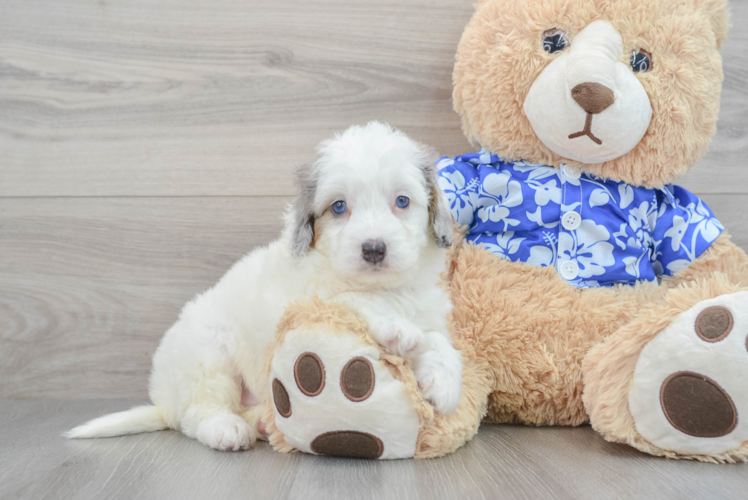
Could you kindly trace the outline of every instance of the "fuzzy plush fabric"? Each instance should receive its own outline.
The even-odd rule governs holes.
[[[748,439],[739,448],[712,455],[684,453],[677,450],[662,449],[644,439],[637,430],[634,418],[629,410],[629,397],[634,371],[643,348],[656,336],[669,325],[673,318],[706,300],[737,292],[745,289],[733,284],[729,276],[717,273],[711,276],[709,280],[686,282],[668,291],[664,297],[644,307],[637,317],[599,345],[593,348],[584,360],[584,403],[590,414],[593,427],[609,441],[626,443],[644,452],[670,458],[684,458],[716,463],[721,462],[732,463],[748,460]]]
[[[270,379],[273,359],[284,343],[289,332],[301,329],[323,331],[325,336],[339,338],[345,335],[353,336],[359,344],[379,351],[379,358],[393,378],[404,385],[409,399],[418,417],[419,427],[419,441],[424,434],[423,430],[434,421],[434,410],[424,399],[418,389],[418,385],[408,363],[399,357],[388,354],[372,339],[366,323],[351,312],[344,305],[332,302],[325,302],[315,297],[309,300],[295,302],[288,306],[278,325],[276,337],[266,352],[263,370],[265,378]],[[276,423],[276,413],[270,392],[269,390],[263,421],[267,429],[267,439],[277,451],[286,452],[296,451],[288,442]],[[336,380],[329,380],[328,384],[335,384]],[[320,343],[319,349],[325,349]]]
[[[451,284],[454,302],[455,344],[465,352],[465,345],[472,350],[491,390],[488,400],[487,421],[495,423],[519,423],[535,425],[580,425],[588,420],[581,398],[583,390],[581,364],[584,357],[591,348],[631,319],[637,308],[637,295],[632,286],[580,291],[561,280],[552,269],[534,267],[499,259],[475,246],[468,245],[456,256]]]
[[[636,430],[628,405],[628,398],[634,370],[640,351],[678,315],[702,301],[745,289],[748,257],[723,234],[711,248],[689,268],[677,274],[659,286],[653,283],[582,290],[569,286],[551,269],[534,267],[501,259],[472,244],[464,244],[452,252],[449,279],[454,303],[453,336],[456,347],[462,351],[465,368],[463,380],[463,399],[456,415],[447,417],[436,415],[435,421],[443,423],[441,428],[428,428],[433,443],[438,430],[442,431],[440,449],[432,445],[430,457],[451,451],[475,433],[478,420],[495,423],[518,423],[532,425],[578,425],[588,422],[608,440],[626,443],[644,452],[675,458],[696,459],[709,462],[732,462],[748,459],[748,443],[739,449],[715,455],[681,454],[674,450],[663,450],[646,441]]]
[[[301,328],[325,329],[330,336],[354,335],[364,344],[377,347],[391,375],[405,385],[420,422],[414,458],[433,458],[452,452],[472,438],[482,422],[536,425],[580,425],[588,422],[608,440],[625,443],[650,454],[715,462],[734,462],[748,459],[748,442],[738,449],[711,455],[685,454],[657,447],[640,436],[627,403],[635,367],[642,349],[680,314],[704,300],[746,289],[744,272],[721,273],[733,264],[748,262],[748,257],[724,235],[688,270],[681,272],[660,286],[653,283],[581,290],[566,284],[553,270],[502,260],[458,236],[449,256],[449,269],[444,278],[450,285],[455,308],[450,327],[455,347],[461,351],[464,364],[460,405],[455,413],[439,415],[421,395],[408,362],[388,354],[371,339],[366,324],[341,305],[315,299],[291,304],[279,324],[276,338],[266,354],[264,373],[269,376],[273,357],[278,352],[288,332]],[[268,401],[268,409],[263,418],[270,442],[277,451],[293,451],[276,424],[272,401]]]
[[[481,0],[463,36],[455,59],[453,100],[468,139],[504,159],[560,167],[565,163],[584,174],[649,188],[670,184],[704,155],[715,131],[723,75],[719,50],[730,26],[726,0]],[[575,425],[588,421],[608,440],[626,443],[650,454],[715,462],[748,461],[748,435],[737,426],[730,436],[731,442],[744,443],[716,452],[696,452],[698,435],[682,433],[673,423],[658,435],[646,422],[659,426],[668,416],[664,401],[642,409],[642,399],[634,400],[640,415],[649,415],[637,423],[629,400],[639,394],[664,396],[666,382],[644,356],[650,344],[659,346],[658,359],[667,359],[667,350],[680,348],[662,343],[666,331],[687,340],[691,350],[678,360],[689,360],[709,372],[739,373],[747,359],[740,345],[716,366],[705,366],[699,352],[713,360],[717,347],[697,340],[692,317],[710,304],[738,313],[743,295],[733,295],[748,288],[748,257],[723,233],[701,256],[660,284],[644,283],[629,287],[577,290],[562,281],[553,270],[504,260],[469,245],[454,254],[451,277],[456,344],[472,355],[481,375],[481,387],[489,387],[486,421]],[[557,130],[587,112],[585,130],[604,140],[604,134],[616,132],[615,109],[610,100],[585,109],[575,85],[598,91],[595,100],[614,89],[615,100],[633,98],[629,91],[632,74],[646,92],[652,112],[648,128],[634,148],[608,161],[582,163],[572,159],[596,154],[592,142],[576,143],[595,139]],[[598,36],[599,53],[588,52],[616,69],[603,72],[573,50],[576,35],[585,49],[590,36]],[[558,101],[568,109],[560,113],[546,103],[549,94],[531,94],[530,89],[542,79],[545,89],[569,89]],[[748,409],[741,392],[731,407],[738,415]],[[640,430],[660,443],[685,443],[682,449],[658,446],[644,438]],[[745,343],[743,328],[732,333],[730,346]],[[699,404],[682,393],[679,401],[694,408]],[[575,81],[581,67],[586,67],[585,84]],[[566,158],[556,154],[565,147],[571,152]],[[678,367],[678,373],[689,371],[690,366]],[[542,122],[544,112],[552,123]],[[557,69],[568,63],[568,72]]]
[[[459,237],[451,249],[445,282],[449,284],[454,308],[450,328],[454,346],[461,352],[463,365],[462,391],[458,408],[452,414],[440,415],[420,395],[408,363],[380,352],[395,379],[405,384],[421,423],[414,457],[435,457],[453,451],[475,435],[481,422],[539,425],[578,425],[588,422],[607,440],[625,443],[651,455],[715,462],[748,461],[748,426],[740,423],[748,409],[748,397],[734,375],[748,366],[748,344],[742,302],[748,289],[748,256],[723,232],[704,252],[678,272],[657,282],[579,289],[562,280],[553,267],[539,267],[503,259]],[[719,50],[730,25],[725,0],[480,0],[459,46],[454,73],[454,104],[468,138],[504,159],[559,166],[565,163],[584,174],[648,188],[659,188],[674,181],[704,154],[716,127],[722,72]],[[630,71],[647,93],[653,116],[643,137],[628,153],[600,164],[580,164],[555,154],[538,137],[523,109],[530,88],[547,66],[574,43],[574,37],[597,20],[594,32],[619,37],[624,48],[619,60],[609,63],[617,72]],[[684,372],[701,384],[710,379],[732,405],[733,427],[706,447],[698,430],[683,432],[670,417],[664,395],[670,380]],[[329,328],[331,335],[348,332],[371,344],[365,325],[337,306],[314,301],[290,307],[280,324],[276,344],[269,350],[265,373],[287,330],[313,325]],[[729,315],[729,328],[712,341],[701,336],[698,317],[708,310]],[[709,399],[694,400],[690,392],[675,394],[688,419],[690,406],[711,419]],[[279,450],[290,451],[269,411],[265,416],[272,444]],[[602,106],[588,106],[592,133],[604,125]],[[613,44],[600,43],[609,57],[621,51],[618,37]],[[698,224],[700,214],[687,210],[681,218]],[[732,396],[714,380],[721,377]],[[465,182],[454,191],[468,191]]]
[[[625,52],[620,61],[627,62],[631,51],[644,48],[652,55],[653,71],[637,74],[652,104],[652,119],[644,137],[633,150],[622,156],[604,163],[583,165],[586,173],[649,188],[663,186],[682,174],[705,154],[716,127],[723,74],[718,50],[726,36],[729,23],[725,0],[574,0],[484,0],[477,5],[475,14],[463,35],[457,53],[453,77],[454,83],[453,99],[455,109],[462,118],[463,130],[468,139],[507,160],[521,160],[557,166],[569,161],[552,152],[536,135],[523,110],[524,101],[535,79],[555,57],[543,51],[542,36],[547,29],[560,28],[571,38],[596,19],[609,21],[621,35]]]

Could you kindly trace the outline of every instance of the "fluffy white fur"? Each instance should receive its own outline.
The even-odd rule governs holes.
[[[153,359],[150,389],[152,405],[98,418],[67,432],[69,438],[104,437],[173,428],[217,450],[247,449],[256,437],[262,406],[247,407],[249,394],[258,402],[264,400],[270,384],[260,375],[263,356],[274,335],[277,323],[289,302],[316,295],[325,300],[342,301],[368,321],[374,339],[395,354],[411,359],[421,389],[439,412],[448,413],[457,408],[461,386],[462,360],[448,337],[446,318],[452,307],[446,290],[438,284],[445,267],[445,247],[452,242],[452,220],[437,184],[431,151],[388,126],[374,122],[364,126],[355,126],[318,146],[319,160],[300,170],[297,176],[299,195],[286,216],[286,226],[280,239],[254,251],[235,264],[215,286],[185,305],[176,324],[165,335]],[[384,260],[373,265],[362,257],[362,244],[369,240],[382,240],[387,248]],[[336,201],[345,201],[349,210],[338,216],[331,208]],[[408,196],[410,205],[402,209],[395,204],[398,196]]]

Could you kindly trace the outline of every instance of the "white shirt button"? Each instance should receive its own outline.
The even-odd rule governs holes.
[[[578,179],[581,177],[581,173],[573,169],[569,166],[568,165],[564,165],[562,170],[565,176],[571,179]]]
[[[579,274],[579,267],[576,261],[571,260],[560,263],[559,268],[559,273],[562,278],[566,280],[573,280],[577,278]]]
[[[563,226],[566,230],[571,231],[576,230],[581,224],[581,215],[574,211],[569,211],[564,214],[561,221]]]

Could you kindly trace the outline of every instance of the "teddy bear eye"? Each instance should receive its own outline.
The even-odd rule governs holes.
[[[552,54],[566,49],[569,45],[569,41],[568,37],[564,31],[557,28],[553,28],[545,31],[543,34],[543,50],[547,53]]]
[[[637,73],[644,73],[650,71],[652,68],[652,59],[651,54],[647,51],[643,49],[633,50],[630,61],[630,65],[633,71]]]

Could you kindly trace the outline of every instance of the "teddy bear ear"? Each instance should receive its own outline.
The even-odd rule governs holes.
[[[717,47],[721,48],[727,36],[730,26],[730,14],[728,9],[727,0],[695,0],[696,6],[702,9],[706,13],[710,20],[717,42]]]

